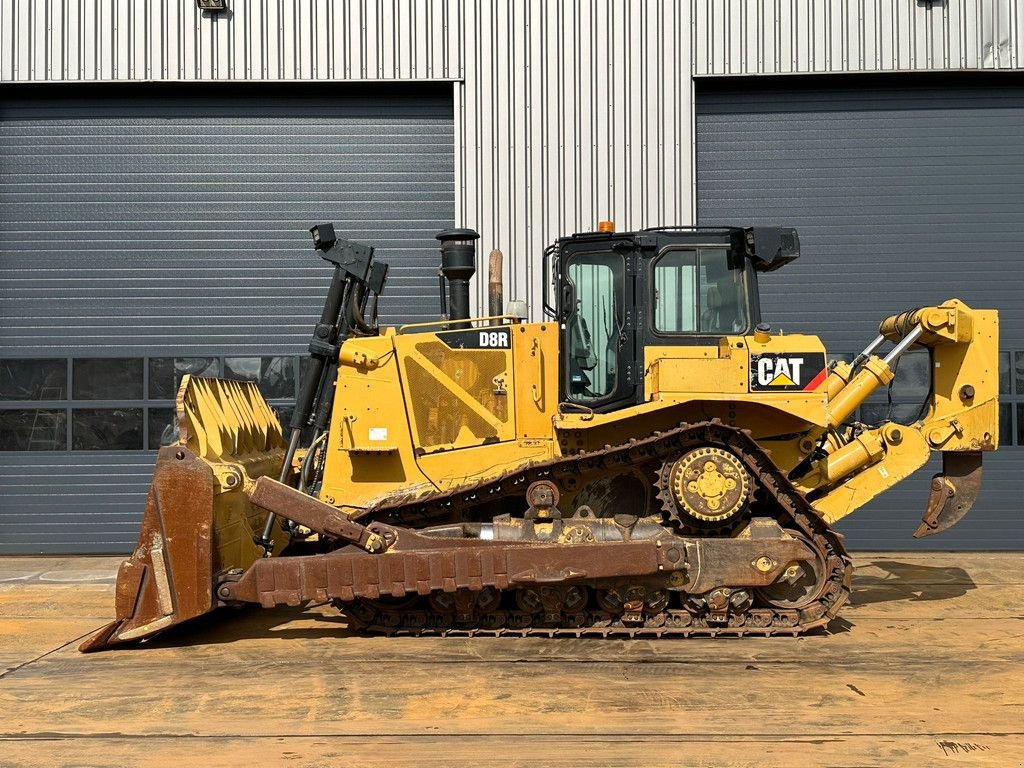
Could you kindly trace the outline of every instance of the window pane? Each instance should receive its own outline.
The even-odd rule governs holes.
[[[1024,352],[1016,352],[1014,363],[1015,393],[1019,395],[1024,394]]]
[[[0,451],[29,451],[66,450],[66,410],[55,410],[14,409],[0,411]]]
[[[860,410],[860,420],[867,424],[876,426],[888,420],[896,423],[909,424],[917,420],[922,410],[920,404],[906,403],[895,403],[890,407],[886,402],[880,403],[865,403]]]
[[[257,382],[265,398],[292,398],[296,397],[295,386],[295,371],[294,358],[290,356],[278,357],[237,357],[225,358],[225,378]]]
[[[569,383],[572,400],[584,403],[600,400],[612,394],[617,385],[618,345],[623,313],[622,288],[624,281],[624,261],[618,254],[597,253],[576,255],[568,265],[568,276],[575,288],[576,308],[568,322],[570,339],[569,362]]]
[[[654,267],[654,330],[665,333],[692,333],[697,331],[697,280],[696,253],[692,251],[671,251],[659,258]]]
[[[0,400],[66,400],[66,359],[2,359],[0,363]]]
[[[73,361],[73,398],[84,400],[137,400],[143,398],[143,360],[139,358],[102,358],[100,359],[78,359]]]
[[[220,376],[220,363],[218,358],[208,357],[193,357],[191,358],[150,358],[149,363],[149,398],[154,400],[167,399],[174,399],[182,378],[187,373],[195,376],[216,377]]]
[[[1009,394],[1011,378],[1010,373],[1010,352],[1001,352],[999,355],[999,394]],[[1022,391],[1018,388],[1018,392]]]
[[[999,446],[1008,446],[1013,445],[1012,405],[1008,403],[1001,403],[999,406]],[[1018,441],[1018,444],[1024,445],[1024,442]],[[1019,417],[1017,422],[1020,423]]]
[[[174,408],[150,408],[148,412],[148,433],[147,448],[155,450],[164,445],[170,445],[178,439],[178,427]]]
[[[276,413],[286,438],[290,432],[290,422],[296,406],[292,403],[285,405],[272,404],[271,407]],[[303,437],[303,443],[308,443],[312,438],[313,430],[311,426],[304,430]]]
[[[931,383],[931,355],[927,349],[910,349],[899,359],[895,368],[895,377],[891,386],[892,399],[896,401],[921,404],[929,396]],[[884,387],[879,389],[884,392]]]
[[[1016,408],[1017,431],[1016,438],[1016,446],[1024,446],[1024,403],[1017,403]]]
[[[746,303],[744,280],[744,271],[740,269],[729,269],[727,249],[701,249],[699,255],[700,328],[701,333],[718,334],[728,334],[742,332],[747,328]]]
[[[139,450],[143,448],[142,408],[114,408],[112,409],[74,409],[72,413],[72,449],[77,450]]]

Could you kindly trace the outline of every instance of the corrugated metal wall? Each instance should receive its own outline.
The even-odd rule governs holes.
[[[451,102],[447,87],[375,87],[370,98],[366,88],[268,87],[260,96],[226,97],[210,89],[150,86],[103,89],[104,98],[73,98],[84,89],[49,89],[40,97],[0,100],[0,359],[75,358],[60,393],[32,392],[22,403],[11,385],[0,396],[6,414],[30,413],[31,437],[20,450],[0,449],[0,553],[128,552],[135,541],[153,466],[153,453],[173,402],[173,382],[158,386],[154,363],[225,356],[220,374],[262,369],[259,356],[277,361],[277,382],[261,381],[264,394],[284,410],[295,400],[294,355],[304,353],[332,271],[313,251],[307,230],[311,223],[333,219],[340,235],[375,244],[391,267],[382,319],[388,323],[436,319],[437,229],[453,224],[454,187]],[[137,372],[134,393],[124,392],[115,373],[126,365]],[[128,358],[103,362],[98,376],[89,358]]]
[[[1019,0],[694,0],[694,75],[729,75],[936,70],[1015,69],[1024,66],[1024,7]]]
[[[634,3],[545,1],[518,3],[491,0],[466,5],[465,87],[459,93],[461,184],[457,218],[480,228],[484,253],[496,246],[512,258],[506,277],[506,296],[528,300],[535,317],[540,315],[540,259],[543,248],[560,234],[592,230],[600,219],[613,219],[619,229],[671,223],[690,224],[692,215],[692,126],[689,10],[673,0],[640,0]],[[482,303],[485,287],[481,281],[476,295]]]
[[[452,224],[454,190],[451,104],[443,86],[431,86],[416,95],[381,87],[372,95],[329,98],[322,87],[306,93],[274,89],[272,97],[229,97],[153,88],[101,99],[58,98],[0,101],[0,351],[6,355],[181,354],[251,353],[298,353],[306,350],[309,330],[320,311],[331,270],[313,253],[307,229],[319,221],[333,221],[340,235],[375,245],[392,267],[382,314],[384,322],[424,322],[437,317],[435,232]],[[261,296],[262,306],[254,313],[253,296]]]
[[[1020,239],[1020,213],[1024,206],[1024,86],[978,81],[968,85],[904,78],[874,78],[870,85],[852,79],[818,87],[791,82],[730,79],[704,84],[697,91],[698,207],[700,224],[742,222],[795,225],[801,234],[801,259],[760,281],[764,318],[789,333],[819,333],[831,353],[857,353],[874,336],[881,316],[957,296],[973,306],[997,308],[1000,313],[1000,345],[1003,350],[1024,350],[1024,309],[1020,301],[1024,269],[1024,247]],[[960,525],[939,537],[914,540],[909,537],[924,510],[930,478],[940,468],[938,459],[840,524],[852,548],[1015,549],[1024,541],[1024,517],[1020,513],[1022,451],[1012,434],[1003,434],[1001,450],[985,457],[985,478],[976,508]],[[902,401],[900,384],[915,376],[903,359],[894,389],[895,416],[917,414],[921,394]],[[877,393],[869,407],[880,416],[888,411],[885,394]],[[1010,371],[1003,372],[1004,392],[1008,392]]]
[[[484,254],[496,246],[505,252],[507,295],[527,300],[537,317],[541,249],[560,234],[593,228],[597,220],[611,217],[620,228],[692,221],[691,15],[686,4],[667,0],[640,0],[629,5],[598,0],[540,0],[533,2],[438,0],[229,0],[229,15],[202,15],[191,0],[0,0],[0,82],[184,80],[221,81],[266,80],[453,80],[456,106],[457,221],[480,229]]]
[[[194,0],[0,0],[0,82],[174,80],[397,80],[460,79],[462,75],[461,44],[462,0],[230,0],[228,13],[214,14],[199,11]]]

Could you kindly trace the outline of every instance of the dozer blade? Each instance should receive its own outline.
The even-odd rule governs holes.
[[[981,488],[982,472],[982,452],[943,452],[943,471],[933,477],[926,511],[919,526],[913,534],[914,538],[921,538],[943,532],[956,524],[971,510]]]
[[[177,408],[180,438],[177,443],[159,450],[136,551],[119,568],[115,591],[115,619],[79,646],[83,652],[96,651],[118,643],[142,639],[213,610],[219,604],[214,595],[215,576],[232,569],[246,569],[263,554],[253,539],[266,513],[250,501],[245,492],[259,476],[278,473],[284,456],[280,423],[253,383],[185,377],[178,395]]]
[[[213,607],[212,588],[212,551],[211,536],[214,478],[211,467],[190,453],[173,445],[160,450],[145,510],[139,542],[131,558],[122,563],[117,578],[115,599],[116,619],[81,645],[81,651],[97,650],[116,642],[138,639],[210,611]]]

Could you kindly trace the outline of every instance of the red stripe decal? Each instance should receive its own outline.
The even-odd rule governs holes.
[[[804,391],[811,391],[817,389],[826,378],[827,376],[827,369],[823,368],[811,381],[808,385],[804,387]]]

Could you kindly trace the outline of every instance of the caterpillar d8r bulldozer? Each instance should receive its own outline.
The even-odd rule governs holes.
[[[477,233],[453,229],[440,234],[440,321],[380,330],[374,318],[388,272],[371,248],[336,237],[330,224],[312,228],[315,250],[333,266],[333,281],[309,346],[310,362],[287,433],[253,383],[185,377],[177,394],[177,441],[160,449],[136,551],[119,568],[115,620],[81,646],[87,651],[144,638],[221,606],[332,603],[360,630],[383,633],[635,636],[795,635],[827,624],[848,598],[853,566],[834,524],[923,466],[934,450],[943,454],[916,537],[942,532],[965,516],[979,492],[982,454],[998,445],[997,313],[970,308],[956,299],[886,317],[873,341],[851,362],[830,362],[818,337],[775,332],[759,315],[758,279],[798,257],[797,232],[782,228],[671,228],[615,233],[610,226],[560,239],[545,252],[545,321],[525,322],[522,311],[476,318],[468,316]],[[931,360],[931,391],[911,424],[857,422],[857,409],[876,390],[891,385],[900,356],[912,348],[925,349]],[[492,307],[501,308],[500,286],[492,275]]]

